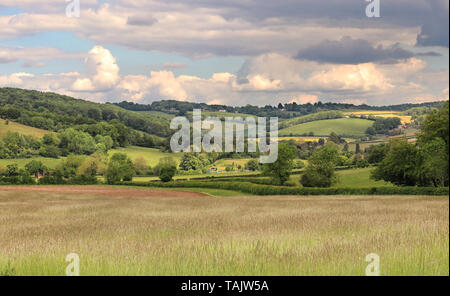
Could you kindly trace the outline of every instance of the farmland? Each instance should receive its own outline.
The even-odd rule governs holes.
[[[360,115],[369,116],[381,117],[385,118],[392,117],[396,117],[400,118],[403,124],[406,124],[411,122],[411,116],[407,115],[405,115],[401,112],[378,111],[355,111],[353,112],[345,112],[345,115],[349,116],[351,115],[362,116]]]
[[[449,197],[402,196],[388,197],[333,196],[329,197],[237,197],[229,196],[215,197],[193,193],[136,189],[120,189],[111,194],[111,190],[84,186],[60,190],[56,185],[51,192],[7,191],[0,190],[0,274],[21,275],[65,275],[65,256],[72,251],[80,255],[80,275],[342,275],[364,275],[366,254],[376,253],[381,257],[381,275],[449,275]]]
[[[333,131],[337,134],[342,136],[353,137],[359,137],[364,136],[366,131],[368,127],[372,126],[373,122],[368,120],[351,118],[342,118],[336,119],[314,121],[301,124],[286,128],[279,131],[279,136],[300,135],[306,135],[312,133],[316,136],[329,136]]]

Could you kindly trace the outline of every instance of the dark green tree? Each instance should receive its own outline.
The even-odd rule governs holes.
[[[278,157],[276,161],[272,163],[264,164],[263,169],[263,174],[271,177],[274,184],[278,185],[282,185],[289,179],[291,172],[294,167],[294,160],[297,155],[297,148],[287,143],[280,143],[278,146]]]
[[[304,173],[301,178],[301,184],[305,187],[329,187],[335,183],[337,179],[335,173],[335,168],[337,163],[339,159],[339,150],[337,146],[333,143],[329,143],[321,149],[314,152],[310,158],[307,166]]]

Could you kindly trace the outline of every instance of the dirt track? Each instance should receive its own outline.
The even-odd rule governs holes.
[[[56,193],[79,194],[104,195],[108,196],[135,197],[195,197],[210,196],[203,193],[184,191],[161,190],[151,189],[119,188],[96,186],[0,186],[0,191],[34,192],[45,193]]]

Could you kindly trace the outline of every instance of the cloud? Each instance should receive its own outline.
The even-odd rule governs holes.
[[[313,104],[319,101],[319,99],[317,95],[305,94],[299,94],[290,101],[290,103],[305,104],[309,103]]]
[[[393,63],[413,57],[414,53],[401,48],[398,44],[385,48],[381,45],[375,46],[371,45],[367,40],[359,39],[354,39],[348,36],[342,37],[342,39],[335,41],[326,40],[316,45],[301,50],[296,57],[299,59],[303,59],[315,61],[323,63],[346,64],[358,64],[370,62],[385,63]]]
[[[9,63],[14,62],[20,60],[24,60],[24,67],[42,66],[45,64],[41,61],[67,59],[81,59],[85,57],[85,53],[79,52],[66,52],[62,50],[52,47],[31,47],[9,46],[0,46],[0,63]]]
[[[429,0],[429,6],[433,16],[434,17],[426,18],[417,37],[417,45],[422,46],[436,46],[449,47],[449,4],[448,0]]]
[[[132,15],[134,16],[129,16],[127,20],[127,25],[136,26],[151,26],[157,22],[158,21],[156,18],[146,15]]]
[[[187,66],[187,64],[183,63],[171,62],[167,62],[159,65],[155,65],[152,67],[159,69],[179,69],[186,68]]]
[[[297,59],[277,53],[271,53],[248,58],[240,71],[236,74],[225,72],[214,73],[208,78],[203,78],[192,75],[176,75],[169,70],[152,71],[145,75],[120,75],[120,69],[110,51],[102,46],[95,46],[87,55],[85,62],[86,71],[81,73],[75,72],[36,75],[21,73],[0,76],[0,86],[11,86],[55,92],[99,102],[128,100],[144,104],[163,99],[172,99],[207,103],[216,102],[233,105],[274,105],[294,101],[300,104],[322,101],[340,102],[344,97],[346,102],[374,104],[378,105],[391,104],[445,97],[441,90],[448,87],[448,71],[431,71],[427,69],[427,63],[417,58],[411,58],[395,64],[385,64],[365,63],[353,65],[329,64]]]
[[[100,46],[96,46],[88,52],[88,57],[84,60],[88,70],[88,77],[83,77],[79,78],[73,83],[72,90],[77,91],[97,91],[109,89],[116,85],[119,80],[119,68],[114,57],[112,55],[110,51]]]

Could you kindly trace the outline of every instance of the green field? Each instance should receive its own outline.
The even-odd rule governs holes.
[[[24,168],[26,164],[33,160],[41,161],[43,164],[49,168],[53,169],[59,164],[63,161],[64,158],[54,159],[56,158],[47,158],[38,156],[38,157],[19,159],[0,159],[0,168],[3,168],[10,164],[17,164],[19,168]]]
[[[329,136],[333,132],[341,136],[354,137],[360,137],[365,135],[367,128],[373,125],[373,121],[365,120],[361,119],[347,118],[339,118],[341,119],[320,120],[297,125],[280,130],[279,132],[279,136],[299,135],[310,134],[308,133],[313,132],[315,136]]]
[[[177,162],[179,162],[182,156],[182,153],[169,153],[161,152],[160,150],[152,148],[141,147],[133,146],[129,146],[131,147],[113,149],[108,151],[108,155],[110,156],[115,153],[125,153],[133,160],[139,157],[143,157],[147,162],[148,165],[153,166],[157,165],[160,159],[164,157],[171,157]]]
[[[65,261],[67,254],[76,252],[80,259],[80,275],[186,275],[247,276],[344,275],[364,275],[368,263],[365,259],[369,253],[379,254],[381,275],[449,275],[449,197],[403,196],[370,197],[364,196],[317,196],[313,197],[267,196],[197,196],[173,196],[167,191],[151,196],[78,194],[63,194],[58,192],[58,186],[54,186],[55,193],[0,191],[0,275],[44,275],[63,276],[69,263]],[[90,186],[80,186],[80,191]]]
[[[347,170],[337,171],[338,181],[337,187],[356,188],[373,187],[390,186],[394,186],[393,184],[382,181],[375,181],[370,178],[370,173],[374,168],[361,168],[359,169],[353,169]]]
[[[19,134],[28,135],[38,138],[42,138],[45,134],[53,133],[53,132],[28,126],[18,123],[11,121],[9,121],[8,125],[5,124],[5,120],[1,119],[0,120],[0,138],[3,138],[6,134],[8,132],[18,132]]]

